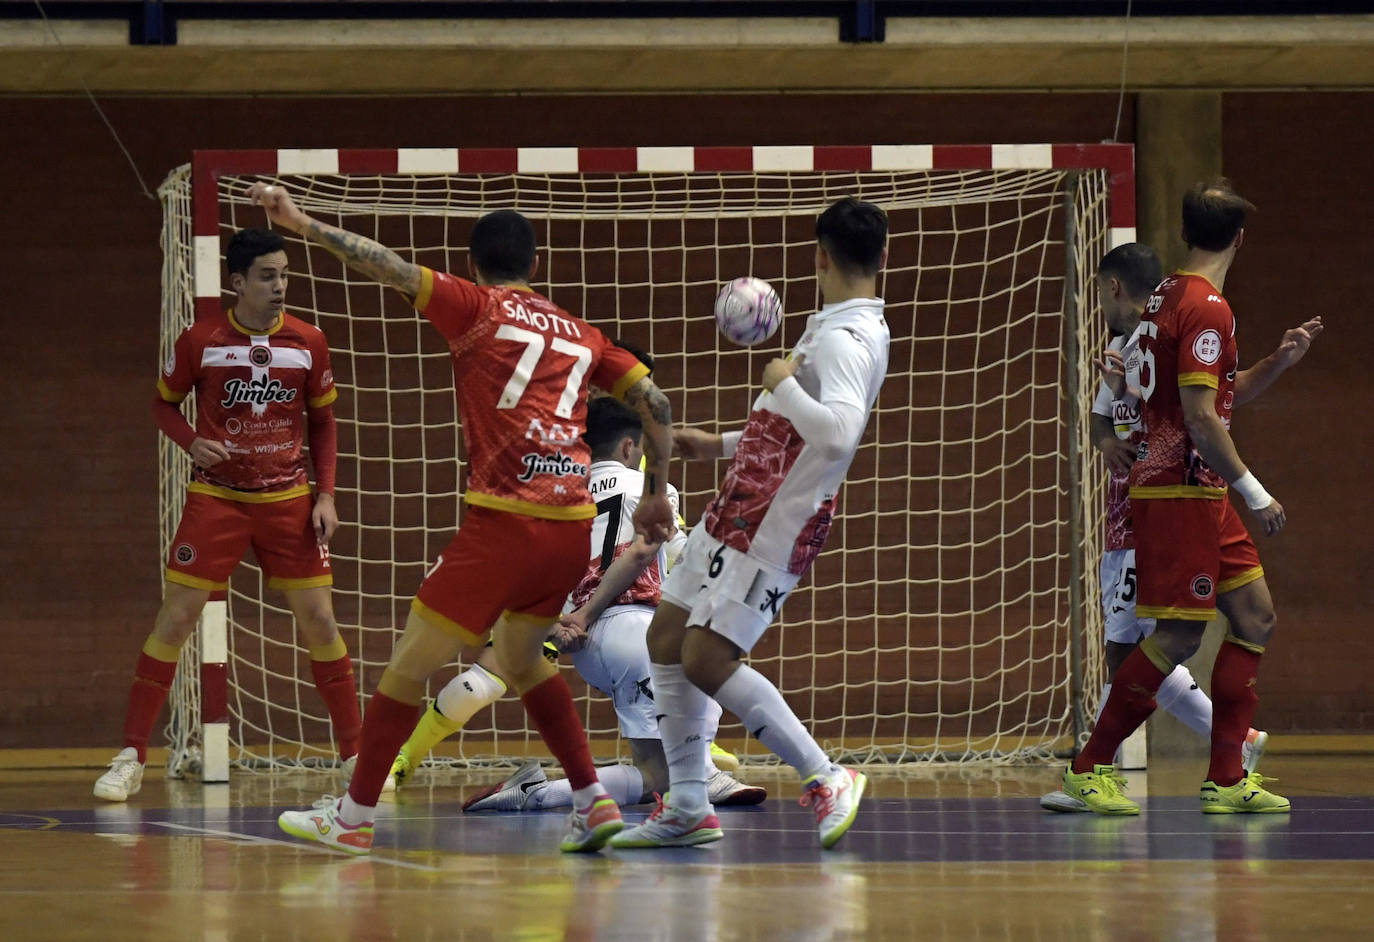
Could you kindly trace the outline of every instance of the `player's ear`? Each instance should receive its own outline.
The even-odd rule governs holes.
[[[471,280],[476,283],[481,283],[481,277],[471,254],[469,252],[466,258],[466,266]]]
[[[1238,232],[1233,242],[1232,247],[1237,249],[1243,244],[1244,230],[1243,226]]]
[[[243,274],[235,272],[229,274],[229,287],[233,290],[236,295],[242,295],[245,285],[245,278]]]
[[[534,257],[529,273],[528,279],[532,282],[539,271],[540,265],[540,259],[537,253]]]

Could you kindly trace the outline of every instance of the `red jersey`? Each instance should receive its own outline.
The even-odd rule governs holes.
[[[1130,475],[1131,500],[1155,498],[1222,498],[1226,493],[1227,481],[1205,463],[1192,444],[1184,419],[1179,387],[1206,385],[1216,390],[1216,413],[1229,429],[1238,359],[1234,317],[1228,303],[1205,277],[1181,271],[1165,279],[1150,297],[1138,331],[1139,363],[1134,374],[1128,370],[1128,384],[1141,389],[1146,436]]]
[[[282,311],[273,326],[260,332],[240,325],[231,311],[196,322],[179,336],[157,383],[159,395],[168,403],[181,403],[193,389],[196,393],[196,435],[223,444],[231,457],[208,468],[195,468],[189,490],[235,500],[283,500],[310,493],[302,446],[306,435],[306,410],[328,406],[337,398],[325,335],[317,328]]]
[[[587,389],[589,381],[619,397],[649,371],[634,355],[613,345],[600,331],[529,289],[482,285],[422,267],[422,283],[414,304],[448,341],[454,368],[456,393],[469,464],[466,500],[471,504],[550,519],[589,519],[597,515],[588,490],[590,450],[580,436],[585,427]]]

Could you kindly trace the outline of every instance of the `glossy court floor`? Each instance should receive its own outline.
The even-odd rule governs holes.
[[[811,813],[797,806],[797,785],[777,770],[746,768],[740,776],[770,787],[770,799],[761,807],[721,811],[725,840],[707,847],[566,857],[555,850],[564,822],[562,813],[463,815],[462,796],[501,773],[431,773],[382,809],[372,858],[348,858],[286,838],[274,825],[279,810],[306,805],[334,784],[326,773],[236,774],[232,785],[210,788],[151,776],[128,805],[101,804],[89,796],[95,771],[0,772],[0,940],[694,940],[948,939],[953,940],[1221,940],[1225,942],[1374,940],[1374,756],[1266,757],[1263,769],[1294,802],[1291,815],[1203,816],[1195,794],[1205,761],[1168,763],[1131,776],[1131,794],[1144,802],[1140,817],[1115,819],[1041,812],[1035,797],[1056,785],[1058,771],[1048,766],[940,768],[877,772],[856,824],[833,852],[818,849]]]

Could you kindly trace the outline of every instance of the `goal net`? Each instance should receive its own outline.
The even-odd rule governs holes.
[[[1104,472],[1087,436],[1087,412],[1095,382],[1090,358],[1105,342],[1091,274],[1110,245],[1133,237],[1132,152],[1128,145],[979,146],[203,152],[165,181],[163,353],[194,317],[232,302],[221,280],[223,246],[234,229],[267,224],[241,194],[255,179],[280,183],[314,217],[372,237],[420,264],[465,275],[469,227],[483,212],[514,207],[533,220],[542,248],[536,288],[573,313],[653,353],[677,423],[722,430],[743,425],[766,361],[794,345],[819,301],[813,266],[815,217],[835,199],[850,194],[879,204],[890,213],[889,263],[879,282],[892,338],[889,373],[845,484],[830,542],[749,661],[777,685],[825,748],[852,761],[1019,759],[1069,750],[1095,708],[1100,685],[1102,637],[1098,581]],[[324,251],[288,235],[290,312],[318,325],[328,336],[339,395],[338,533],[331,544],[336,612],[364,698],[374,689],[423,575],[462,519],[465,467],[448,354],[441,337],[397,294],[368,282]],[[307,652],[280,595],[270,591],[250,556],[182,656],[168,732],[175,762],[205,746],[244,766],[328,763],[333,751],[327,714],[311,683]],[[773,283],[789,313],[774,340],[753,350],[734,347],[715,331],[711,305],[721,282],[749,273]],[[543,752],[513,696],[478,714],[441,752],[471,763]],[[565,666],[598,759],[625,756],[611,704]],[[160,489],[164,559],[183,502],[190,458],[163,440]],[[674,462],[673,476],[693,525],[716,488],[724,463]],[[719,739],[749,759],[768,755],[727,715]],[[455,665],[431,680],[431,695],[460,668]]]

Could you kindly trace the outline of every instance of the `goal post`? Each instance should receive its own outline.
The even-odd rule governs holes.
[[[477,216],[498,208],[517,208],[535,223],[541,249],[535,288],[602,329],[650,351],[678,423],[725,430],[743,425],[764,363],[795,343],[819,301],[813,267],[815,216],[840,196],[854,195],[885,207],[890,217],[889,262],[879,282],[893,339],[888,376],[842,491],[831,541],[749,661],[775,683],[828,751],[851,760],[1019,760],[1065,752],[1083,738],[1100,696],[1103,645],[1099,581],[1105,472],[1088,436],[1087,408],[1096,382],[1090,358],[1106,344],[1092,277],[1104,251],[1134,237],[1134,155],[1130,145],[1046,145],[299,150],[199,152],[164,182],[162,355],[189,323],[232,302],[222,278],[222,252],[231,231],[267,222],[242,196],[247,184],[264,179],[285,186],[306,213],[376,239],[420,264],[465,275],[468,232]],[[331,547],[336,615],[364,697],[376,686],[420,579],[463,517],[464,459],[448,354],[442,339],[396,294],[352,273],[326,251],[287,234],[291,269],[286,309],[325,330],[339,392],[338,532]],[[290,614],[250,558],[236,571],[220,614],[211,611],[182,655],[167,729],[175,767],[227,775],[228,767],[332,765],[330,729]],[[779,291],[787,316],[774,340],[752,349],[735,348],[715,331],[711,304],[720,283],[742,274],[764,278]],[[442,751],[470,764],[543,753],[513,697],[476,716]],[[565,668],[598,759],[626,755],[610,704]],[[189,474],[189,456],[162,439],[159,486],[163,559],[175,529]],[[713,493],[724,463],[690,462],[672,467],[691,526]],[[719,737],[752,760],[768,755],[728,716]],[[431,680],[431,696],[454,671]]]

